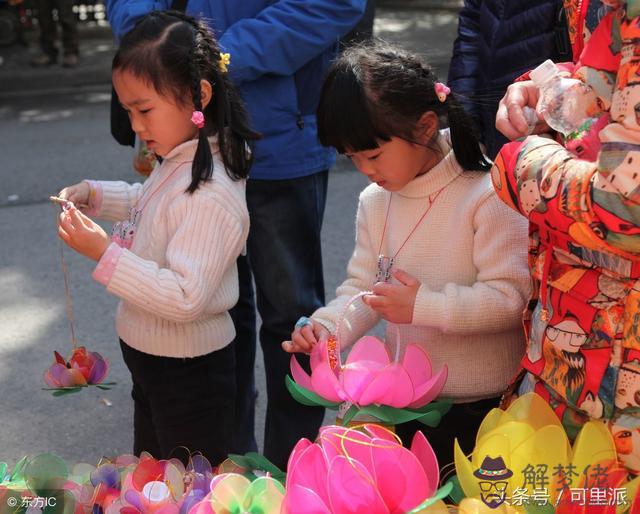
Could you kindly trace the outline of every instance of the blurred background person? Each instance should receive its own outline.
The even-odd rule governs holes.
[[[499,101],[510,84],[518,77],[547,59],[557,62],[572,61],[572,56],[562,0],[466,0],[458,18],[458,36],[454,43],[447,84],[458,96],[467,99],[463,103],[475,122],[481,141],[485,144],[487,156],[493,159],[507,139],[495,129],[495,119]]]
[[[78,64],[79,40],[76,16],[73,10],[74,0],[34,0],[40,29],[40,54],[31,60],[31,65],[37,67],[48,66],[57,63],[59,51],[56,44],[58,25],[60,25],[62,32],[61,40],[63,52],[62,66],[67,67],[74,67]],[[54,16],[54,9],[57,13],[57,22]]]

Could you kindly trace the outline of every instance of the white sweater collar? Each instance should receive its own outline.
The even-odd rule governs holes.
[[[171,162],[178,163],[192,161],[194,158],[199,139],[195,138],[180,144],[172,149],[164,158],[163,162]],[[208,139],[213,153],[218,152],[217,141],[217,136],[211,136]]]
[[[437,141],[444,156],[434,167],[424,174],[417,177],[396,193],[399,195],[410,198],[417,198],[426,197],[441,189],[460,176],[463,171],[456,160],[452,149],[448,141],[447,134],[441,132]]]

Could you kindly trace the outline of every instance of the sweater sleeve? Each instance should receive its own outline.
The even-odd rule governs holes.
[[[336,298],[323,307],[313,313],[312,318],[326,327],[330,332],[334,333],[340,316],[350,298],[364,291],[370,290],[374,282],[377,266],[377,257],[374,251],[367,221],[367,217],[361,196],[358,208],[356,222],[356,237],[355,248],[347,267],[347,279],[336,289]],[[380,316],[361,301],[357,301],[349,307],[342,325],[340,334],[340,342],[343,349],[350,347],[353,343],[379,322]]]
[[[145,260],[128,250],[122,251],[107,287],[108,291],[133,304],[162,318],[179,323],[187,323],[198,319],[206,308],[210,308],[211,300],[227,270],[233,266],[245,243],[246,231],[238,218],[225,209],[221,202],[207,194],[197,191],[191,195],[181,195],[170,204],[167,215],[171,219],[171,224],[178,227],[168,243],[166,254],[166,266],[160,267],[155,261]]]
[[[131,184],[121,181],[89,181],[91,188],[99,188],[100,194],[100,201],[92,206],[96,208],[92,213],[99,218],[110,221],[120,221],[128,218],[130,209],[139,199],[142,192],[142,183]]]
[[[520,325],[524,308],[530,293],[530,281],[527,263],[527,220],[510,210],[492,193],[479,206],[474,215],[473,261],[477,271],[477,280],[473,285],[467,286],[449,282],[439,291],[431,291],[425,283],[421,285],[416,298],[412,324],[435,327],[447,334],[475,334],[497,332],[513,329]]]

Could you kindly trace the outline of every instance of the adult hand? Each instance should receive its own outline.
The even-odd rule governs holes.
[[[83,181],[74,185],[66,187],[58,193],[58,197],[73,202],[77,206],[88,205],[89,201],[90,193],[90,187],[88,183]]]
[[[538,121],[532,132],[523,111],[523,107],[529,107],[535,109],[539,100],[539,92],[538,88],[533,81],[524,81],[512,84],[508,87],[504,96],[500,101],[496,117],[496,128],[510,140],[514,140],[528,135],[531,133],[540,133],[548,131],[550,129],[539,115]]]
[[[85,256],[96,261],[100,260],[110,243],[110,238],[102,228],[85,215],[80,212],[74,205],[70,205],[59,215],[58,232],[59,237],[70,247]]]
[[[421,284],[419,280],[402,270],[398,269],[393,272],[393,276],[400,284],[395,284],[380,282],[376,283],[373,288],[373,294],[364,296],[363,301],[378,313],[384,319],[389,322],[401,324],[410,324],[412,321],[416,296]]]
[[[330,333],[323,325],[312,319],[309,319],[310,324],[295,328],[291,335],[291,340],[282,342],[281,347],[282,345],[283,350],[289,353],[293,353],[300,352],[309,354],[314,346],[320,339],[329,337]]]

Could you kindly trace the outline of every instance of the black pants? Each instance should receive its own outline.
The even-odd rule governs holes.
[[[448,413],[444,415],[439,425],[433,429],[419,422],[413,421],[396,426],[396,432],[403,441],[404,446],[409,447],[416,431],[421,430],[424,434],[435,452],[441,471],[441,478],[445,478],[456,472],[453,466],[454,458],[454,439],[457,439],[463,452],[467,455],[474,449],[477,431],[486,414],[494,407],[498,407],[500,398],[499,397],[468,403],[454,404]]]
[[[125,363],[130,370],[133,384],[132,395],[134,402],[134,452],[136,456],[145,450],[160,459],[175,457],[187,462],[189,453],[202,453],[214,466],[224,460],[231,451],[234,426],[236,383],[235,385],[235,355],[231,345],[206,355],[193,358],[173,358],[150,355],[132,348],[121,340],[121,348]]]
[[[74,0],[37,0],[36,3],[38,10],[38,19],[40,27],[40,42],[43,53],[55,59],[58,52],[55,43],[57,32],[57,26],[53,16],[53,10],[56,9],[58,14],[58,22],[62,28],[62,44],[65,54],[78,54],[78,32],[76,18],[73,12]]]
[[[291,355],[282,350],[281,341],[288,340],[299,316],[308,315],[324,304],[324,287],[320,235],[328,182],[328,170],[308,176],[285,180],[249,180],[247,184],[247,200],[251,224],[248,241],[248,256],[238,259],[240,298],[236,307],[231,311],[237,334],[234,346],[236,350],[238,395],[236,410],[235,452],[242,453],[255,449],[254,424],[255,391],[254,378],[254,363],[256,348],[256,317],[252,278],[256,285],[257,308],[261,318],[260,341],[263,353],[267,387],[267,407],[265,423],[264,455],[280,468],[285,469],[289,454],[300,437],[315,438],[324,416],[324,408],[303,406],[293,399],[285,386]],[[303,356],[299,356],[300,362],[309,360]]]

